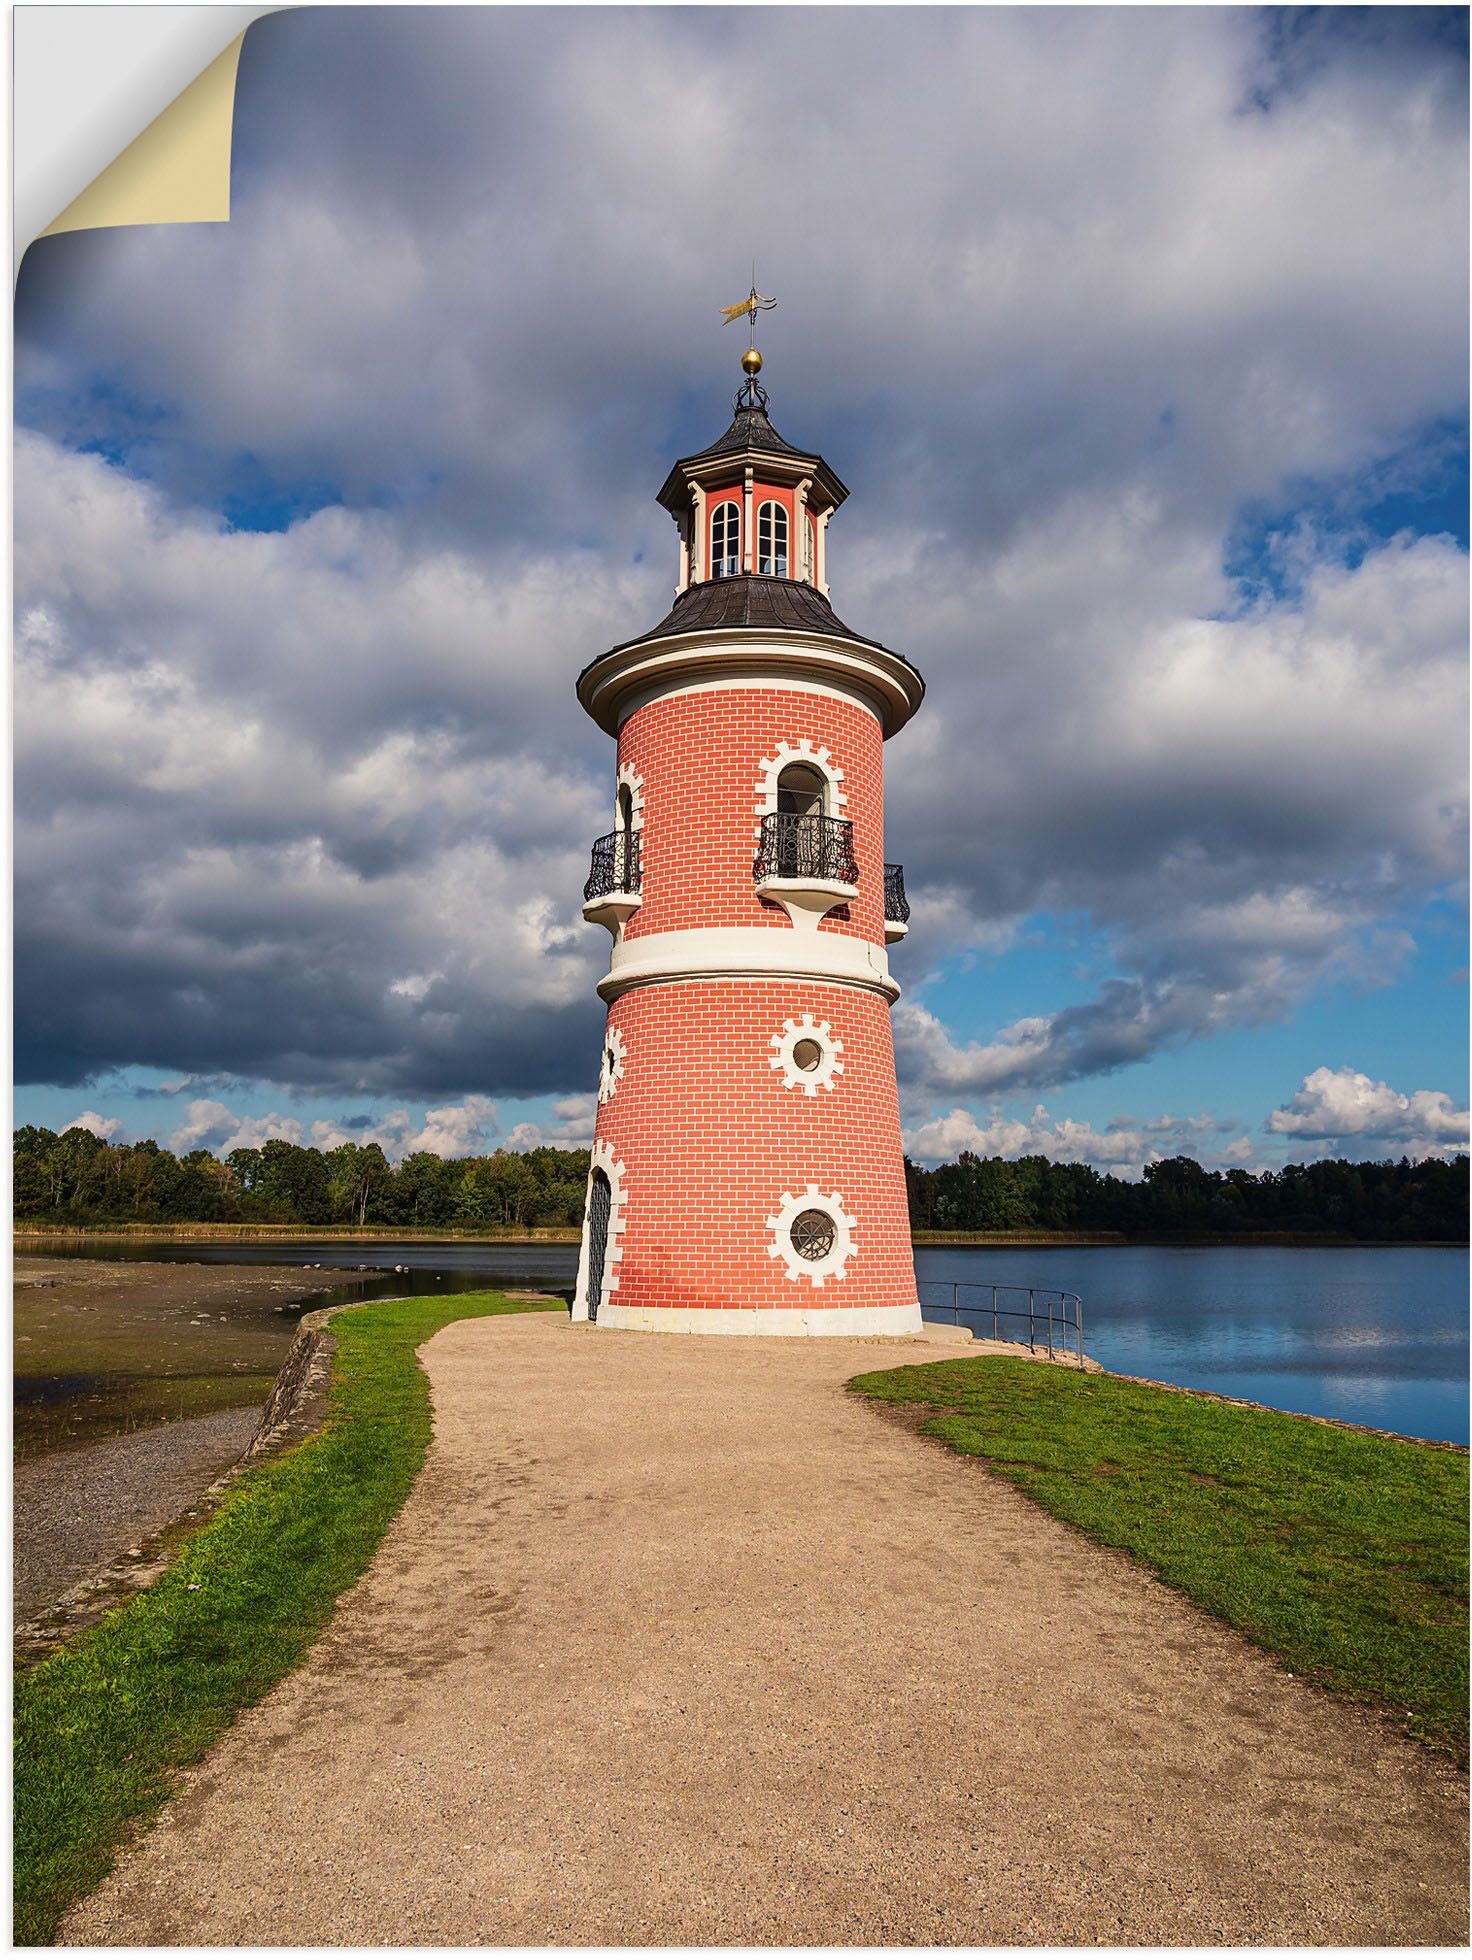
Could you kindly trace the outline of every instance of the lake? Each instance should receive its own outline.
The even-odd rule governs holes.
[[[1380,1247],[922,1247],[916,1249],[917,1274],[927,1298],[944,1281],[1065,1289],[1083,1297],[1086,1350],[1110,1369],[1438,1440],[1468,1442],[1468,1255],[1464,1248]],[[318,1241],[304,1235],[299,1241],[174,1242],[28,1241],[17,1249],[91,1258],[144,1258],[242,1264],[320,1263],[325,1269],[377,1268],[352,1288],[364,1297],[522,1284],[571,1289],[576,1273],[576,1245]],[[303,1277],[303,1294],[333,1285],[327,1271]]]

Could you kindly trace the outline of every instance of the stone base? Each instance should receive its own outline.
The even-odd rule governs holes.
[[[643,1308],[613,1298],[599,1308],[598,1328],[736,1336],[919,1337],[923,1326],[919,1303],[886,1307],[850,1308],[815,1306],[759,1308]]]

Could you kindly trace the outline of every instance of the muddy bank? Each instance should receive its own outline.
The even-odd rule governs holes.
[[[62,1449],[227,1410],[257,1407],[264,1401],[291,1343],[301,1307],[316,1304],[337,1277],[289,1266],[228,1266],[137,1261],[106,1262],[21,1256],[15,1260],[15,1453],[22,1462]]]

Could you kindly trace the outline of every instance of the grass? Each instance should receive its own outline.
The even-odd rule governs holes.
[[[1006,1478],[1043,1507],[1101,1543],[1125,1551],[1169,1585],[1286,1661],[1297,1674],[1389,1711],[1414,1735],[1466,1761],[1468,1677],[1467,1616],[1468,1458],[1461,1452],[1331,1427],[1305,1419],[1022,1361],[989,1358],[943,1362],[859,1376],[849,1388],[878,1401],[930,1411],[921,1430]]]
[[[295,1666],[329,1618],[337,1598],[365,1569],[423,1462],[432,1429],[429,1390],[415,1350],[447,1322],[490,1314],[544,1309],[491,1292],[358,1305],[334,1319],[336,1349],[326,1425],[319,1435],[243,1477],[160,1580],[57,1655],[17,1679],[15,1694],[15,1941],[48,1944],[66,1907],[104,1877],[122,1833],[151,1816],[168,1797],[172,1769],[197,1761],[240,1710],[254,1703]]]

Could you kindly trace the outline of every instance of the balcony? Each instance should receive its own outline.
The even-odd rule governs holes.
[[[894,864],[885,864],[885,903],[884,912],[886,945],[896,943],[908,934],[910,911],[905,891],[903,866]]]
[[[852,849],[852,823],[820,815],[778,812],[762,817],[759,849],[753,868],[758,894],[783,905],[793,925],[815,928],[819,920],[834,908],[857,899],[858,868]]]
[[[592,849],[590,873],[584,887],[583,915],[586,919],[606,926],[615,937],[641,904],[640,831],[619,829],[597,840]]]

